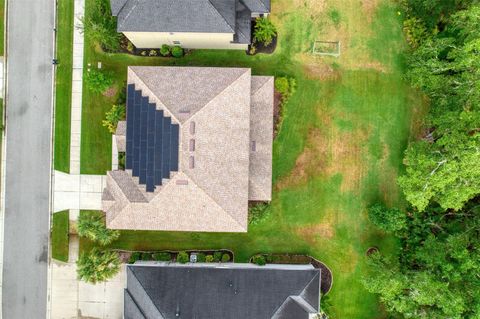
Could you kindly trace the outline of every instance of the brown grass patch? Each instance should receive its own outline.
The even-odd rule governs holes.
[[[379,0],[362,0],[362,8],[364,12],[367,17],[369,24],[372,20],[379,3]]]
[[[303,8],[308,9],[308,11],[311,15],[311,17],[317,16],[325,11],[327,5],[326,0],[293,0],[293,3],[294,7],[298,9]]]
[[[302,62],[303,68],[305,75],[308,79],[319,80],[337,80],[340,76],[340,72],[327,63],[319,57],[313,56],[310,54],[301,54],[299,58]]]
[[[114,84],[113,86],[109,87],[109,88],[101,94],[105,96],[105,97],[109,97],[110,98],[116,96],[117,94],[118,89],[117,88]]]
[[[297,234],[307,242],[313,245],[317,244],[319,240],[326,239],[330,239],[334,237],[335,233],[334,229],[330,223],[322,223],[318,224],[300,227],[296,229]]]

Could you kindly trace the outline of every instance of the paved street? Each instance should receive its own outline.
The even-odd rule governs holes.
[[[46,318],[49,214],[49,189],[51,157],[52,77],[52,67],[53,45],[52,32],[54,25],[54,0],[10,0],[8,4],[8,52],[7,75],[6,172],[5,213],[3,287],[2,313],[4,319]]]

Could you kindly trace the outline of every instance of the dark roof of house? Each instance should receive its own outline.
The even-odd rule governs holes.
[[[237,319],[268,319],[272,318],[283,319],[308,319],[310,314],[319,312],[320,284],[320,270],[309,266],[301,267],[293,267],[277,265],[261,267],[248,264],[232,264],[220,266],[210,265],[144,264],[127,265],[127,287],[125,291],[124,319],[143,318],[151,318],[174,319],[180,318],[197,319],[223,319],[228,318]]]
[[[270,0],[110,0],[112,14],[118,17],[117,26],[117,31],[122,32],[195,32],[218,33],[235,33],[237,43],[250,43],[250,27],[251,13],[254,12],[262,14],[270,11]]]

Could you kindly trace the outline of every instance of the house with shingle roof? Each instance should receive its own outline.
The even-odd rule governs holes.
[[[124,292],[124,319],[156,318],[169,319],[183,318],[194,319],[311,319],[316,318],[320,310],[320,295],[321,271],[311,265],[274,265],[258,266],[251,264],[192,264],[138,263],[127,265],[127,286]]]
[[[106,215],[107,227],[115,229],[227,232],[246,232],[248,223],[248,201],[270,201],[272,188],[273,96],[273,76],[252,76],[250,69],[240,68],[184,67],[153,67],[131,66],[128,70],[127,107],[126,121],[118,124],[115,140],[118,152],[125,152],[125,170],[107,171],[107,184],[102,196],[102,205]]]
[[[178,45],[184,48],[227,49],[247,49],[252,40],[251,35],[252,18],[269,15],[270,9],[270,0],[111,0],[111,7],[112,15],[117,17],[117,31],[122,33],[138,48],[160,48],[163,44],[172,45]]]

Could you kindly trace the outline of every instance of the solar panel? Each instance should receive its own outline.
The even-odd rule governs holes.
[[[157,186],[162,185],[162,178],[170,178],[170,171],[178,171],[179,131],[179,124],[173,124],[170,117],[166,117],[162,110],[157,110],[155,104],[149,102],[148,97],[142,97],[142,91],[136,90],[132,84],[127,87],[127,146],[126,150],[127,154],[127,159],[126,168],[132,168],[132,175],[139,177],[139,183],[146,185],[147,192],[153,192]]]

